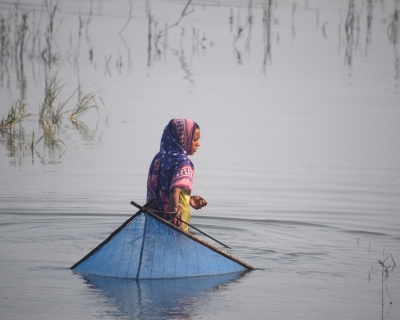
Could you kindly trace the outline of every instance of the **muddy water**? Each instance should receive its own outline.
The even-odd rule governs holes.
[[[94,1],[60,1],[54,17],[54,32],[46,39],[50,11],[39,1],[20,3],[18,15],[12,3],[0,2],[0,11],[7,36],[3,36],[0,85],[0,120],[6,117],[12,103],[22,98],[31,116],[0,134],[0,239],[0,300],[1,318],[8,319],[150,319],[154,318],[259,319],[311,318],[395,319],[399,317],[400,285],[396,262],[400,263],[400,177],[399,24],[394,17],[400,8],[396,1],[215,1],[191,3],[180,18],[187,2]],[[163,127],[172,117],[187,117],[196,120],[202,128],[201,148],[192,159],[196,169],[194,192],[205,197],[210,205],[192,215],[194,225],[232,247],[229,252],[259,269],[246,275],[201,280],[144,282],[84,277],[73,273],[68,269],[135,212],[128,201],[144,202],[147,167],[157,150]],[[55,72],[63,85],[55,105],[68,100],[54,140],[48,139],[39,120],[47,79]],[[78,101],[88,92],[96,94],[97,108],[91,108],[74,122],[69,118]],[[16,26],[23,25],[22,13],[28,13],[22,54]],[[386,259],[384,277],[379,261]]]

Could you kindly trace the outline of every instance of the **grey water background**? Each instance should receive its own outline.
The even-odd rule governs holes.
[[[133,1],[125,0],[59,1],[54,20],[54,32],[50,44],[54,60],[44,61],[49,49],[45,36],[50,17],[44,2],[34,0],[18,2],[0,1],[0,12],[9,43],[2,42],[0,86],[0,120],[6,117],[12,103],[22,98],[31,116],[0,135],[0,319],[178,319],[182,318],[201,319],[322,319],[399,319],[400,279],[396,262],[400,264],[400,44],[399,1],[192,1],[186,9],[186,1]],[[163,128],[172,117],[188,117],[201,125],[201,148],[192,158],[196,168],[194,192],[208,199],[208,207],[192,212],[194,225],[232,247],[226,251],[259,269],[241,276],[151,282],[88,278],[74,273],[68,268],[102,241],[135,211],[129,200],[144,203],[148,166],[158,148]],[[59,139],[53,144],[40,140],[32,151],[29,146],[33,138],[36,143],[44,132],[38,121],[39,110],[44,100],[45,76],[48,69],[64,84],[58,100],[65,101],[77,90],[65,108],[66,112],[56,132]],[[87,91],[99,92],[98,109],[91,109],[74,123],[68,117],[80,96]],[[22,13],[27,14],[27,29],[22,48],[18,40],[17,26],[21,25]],[[378,259],[389,268],[383,274]],[[57,4],[48,2],[50,9]]]

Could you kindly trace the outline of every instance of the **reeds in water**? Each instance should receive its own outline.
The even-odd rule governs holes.
[[[57,71],[48,77],[46,77],[45,88],[45,94],[44,101],[41,108],[39,115],[39,121],[44,133],[39,139],[37,143],[44,138],[45,144],[49,146],[53,146],[59,141],[65,145],[63,141],[58,137],[58,133],[61,122],[64,115],[67,111],[64,111],[64,109],[67,104],[77,91],[76,89],[65,101],[61,101],[60,95],[64,87],[64,83],[58,80],[58,76]]]
[[[0,61],[3,65],[3,61],[9,57],[10,55],[11,48],[10,37],[12,26],[12,16],[10,15],[7,17],[3,17],[0,13]]]
[[[58,10],[58,1],[53,7],[51,0],[49,1],[45,0],[45,4],[48,16],[48,23],[45,32],[46,47],[42,52],[41,54],[42,58],[49,67],[51,64],[56,62],[57,58],[57,57],[56,53],[53,53],[52,47],[55,30],[55,16]]]
[[[4,131],[8,129],[12,129],[16,124],[21,122],[23,120],[31,116],[31,114],[27,114],[25,110],[26,105],[24,101],[21,99],[16,102],[12,104],[10,109],[6,117],[3,118],[0,122],[0,131]]]
[[[99,110],[98,101],[100,101],[105,109],[104,103],[99,94],[100,91],[94,93],[92,92],[87,92],[80,97],[74,109],[70,110],[64,110],[66,106],[74,95],[78,92],[78,88],[64,101],[62,101],[60,96],[65,84],[58,80],[57,71],[48,78],[46,78],[45,94],[45,98],[40,111],[40,125],[44,132],[37,142],[36,144],[44,138],[45,140],[45,145],[53,146],[59,142],[65,145],[63,141],[58,137],[59,128],[63,118],[68,114],[70,114],[68,118],[75,126],[78,122],[78,118],[92,109],[96,109],[99,114]]]
[[[72,93],[66,101],[62,102],[60,99],[60,94],[65,84],[58,80],[58,76],[57,72],[56,72],[46,78],[45,85],[45,94],[44,101],[41,108],[40,113],[40,121],[50,118],[53,123],[60,123],[63,113],[63,109],[76,92],[76,90]]]
[[[74,128],[80,130],[86,126],[78,121],[79,117],[93,109],[99,110],[100,102],[105,105],[99,96],[99,92],[90,92],[80,95],[80,84],[76,90],[66,90],[71,86],[65,81],[59,79],[59,69],[55,70],[55,63],[62,67],[62,53],[56,43],[56,36],[64,18],[58,20],[59,6],[59,1],[43,0],[43,6],[39,18],[35,14],[35,9],[27,9],[17,1],[11,8],[7,14],[3,9],[0,13],[0,86],[3,86],[4,79],[10,81],[10,72],[15,70],[19,99],[11,104],[8,113],[1,113],[0,122],[0,144],[5,145],[11,156],[20,155],[21,164],[26,150],[31,150],[33,159],[33,150],[37,150],[38,142],[46,151],[65,144],[61,139],[64,139],[63,131],[66,127],[61,123],[66,120],[72,122]],[[44,95],[35,115],[28,113],[25,101],[26,79],[24,72],[24,63],[28,57],[33,67],[35,62],[40,62],[44,69]],[[21,122],[32,115],[36,118],[37,128],[26,134]],[[79,13],[79,39],[77,51],[77,56],[79,53],[80,38],[84,25],[84,21]],[[79,92],[76,104],[71,103],[70,99],[75,98],[77,92]],[[42,14],[46,17],[47,22],[41,27]],[[93,57],[93,52],[91,52],[90,62]],[[86,26],[90,23],[91,14]],[[86,34],[88,39],[88,32],[86,28]],[[16,124],[21,124],[16,129]]]
[[[378,260],[379,263],[382,267],[382,273],[381,271],[382,276],[382,280],[381,285],[382,283],[381,292],[378,293],[380,293],[382,298],[382,320],[384,319],[384,286],[386,287],[386,291],[389,298],[389,302],[391,306],[393,303],[389,293],[388,287],[384,283],[385,278],[389,277],[391,271],[395,268],[396,264],[394,259],[392,255],[391,256],[393,262],[393,266],[391,265],[386,265],[387,257],[382,260]],[[385,257],[385,251],[383,251],[383,257]]]
[[[104,104],[102,100],[98,94],[100,92],[94,93],[92,93],[88,92],[83,95],[81,99],[80,98],[77,104],[77,105],[69,117],[72,122],[76,122],[78,117],[84,114],[90,110],[91,109],[95,108],[98,113],[98,108],[97,99],[101,101],[104,107]]]
[[[400,0],[395,0],[395,5],[393,14],[391,16],[391,20],[388,26],[387,30],[387,34],[391,43],[396,45],[399,41],[400,29]]]

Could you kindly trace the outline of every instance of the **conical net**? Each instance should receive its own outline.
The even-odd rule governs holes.
[[[141,214],[128,224],[98,250],[73,268],[76,272],[108,277],[147,279],[181,278],[224,274],[248,270],[247,268],[216,250],[212,250],[207,246],[172,228],[149,215]]]

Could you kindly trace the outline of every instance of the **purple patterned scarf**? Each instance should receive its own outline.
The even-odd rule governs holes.
[[[189,160],[188,155],[191,147],[193,136],[197,126],[194,121],[186,119],[172,119],[165,128],[161,139],[160,150],[154,158],[150,166],[147,184],[147,202],[153,198],[157,198],[153,203],[152,207],[157,210],[168,212],[172,211],[169,204],[169,196],[171,191],[175,188],[185,189],[190,194],[192,190],[194,174],[194,168],[193,163]],[[180,221],[175,219],[171,222],[176,225],[180,226]],[[161,217],[167,219],[167,215]]]

